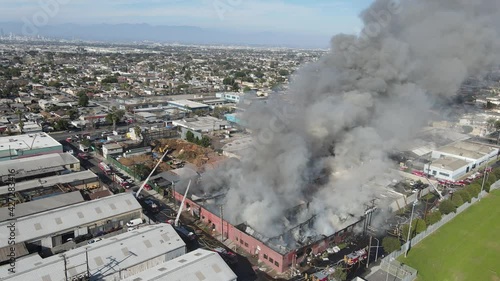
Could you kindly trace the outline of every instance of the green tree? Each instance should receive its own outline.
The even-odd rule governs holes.
[[[207,136],[203,136],[200,143],[201,145],[201,146],[205,147],[209,147],[211,144],[211,139]]]
[[[195,137],[193,132],[189,131],[187,132],[186,133],[186,140],[189,142],[193,142],[195,141]]]
[[[135,126],[134,128],[134,132],[138,139],[139,137],[139,139],[142,138],[142,131],[140,127],[139,126]]]
[[[279,75],[283,76],[287,76],[289,75],[289,71],[285,69],[282,69],[278,71]]]
[[[455,205],[449,200],[447,199],[442,201],[439,206],[439,209],[441,213],[446,215],[447,214],[454,212],[456,209]]]
[[[105,119],[108,123],[112,123],[114,132],[116,129],[116,122],[121,120],[125,114],[125,111],[123,110],[117,109],[114,105],[111,110],[111,112],[106,115]]]
[[[431,225],[436,223],[440,221],[442,217],[441,211],[437,210],[436,211],[428,213],[425,220],[427,225]]]
[[[426,222],[423,219],[417,218],[413,220],[411,226],[412,224],[411,230],[410,239],[414,237],[418,234],[426,230],[427,228]],[[402,236],[405,241],[408,238],[409,224],[405,224],[407,225],[403,225],[402,230]]]
[[[472,197],[477,197],[481,190],[481,184],[477,183],[473,183],[467,187],[466,190],[470,193]]]
[[[134,165],[134,171],[139,178],[141,179],[145,178],[150,174],[152,169],[147,166],[143,164],[138,164]]]
[[[223,84],[226,85],[233,85],[235,83],[235,79],[231,77],[227,77],[223,79]]]
[[[465,202],[471,202],[472,197],[470,196],[469,191],[468,193],[465,189],[461,189],[463,190],[460,190],[456,192],[455,191],[455,195],[460,195],[460,196],[463,200]]]
[[[79,113],[77,109],[73,108],[69,110],[68,109],[67,113],[72,121],[73,120],[74,120],[78,118],[79,117]]]
[[[87,107],[89,103],[89,98],[87,94],[85,93],[79,93],[78,96],[78,105],[81,107]]]
[[[62,119],[59,119],[55,122],[54,126],[55,130],[59,131],[64,130],[66,130],[69,126],[69,122],[66,120]]]
[[[399,250],[401,247],[401,243],[399,239],[395,237],[386,236],[382,241],[382,246],[386,253],[390,253]]]
[[[343,281],[347,280],[347,272],[343,267],[339,266],[337,266],[334,271],[335,272],[331,274],[330,277],[334,279],[334,280]]]
[[[453,195],[452,193],[451,200],[452,202],[456,208],[464,204],[464,201],[462,197],[458,194],[454,193]]]
[[[85,146],[88,147],[92,146],[91,145],[91,141],[89,139],[85,138],[81,140],[80,143]]]
[[[245,86],[243,90],[244,92],[248,92],[251,91],[251,88],[247,86]]]

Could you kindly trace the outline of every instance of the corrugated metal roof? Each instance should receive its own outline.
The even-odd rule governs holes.
[[[0,176],[4,176],[9,174],[9,170],[16,170],[17,174],[16,177],[19,178],[37,174],[42,173],[63,169],[62,166],[76,164],[80,162],[77,158],[72,155],[68,153],[52,153],[43,155],[26,158],[15,159],[6,161],[0,161]]]
[[[18,243],[48,236],[53,233],[100,221],[133,211],[138,211],[142,210],[141,205],[134,199],[132,194],[125,193],[94,200],[60,208],[17,219],[16,228],[20,233],[16,236],[16,242]],[[0,248],[8,245],[7,242],[8,234],[6,230],[0,233]],[[1,222],[0,229],[4,229],[8,224],[8,222]],[[82,219],[78,215],[79,212],[86,214]],[[134,202],[132,205],[127,204],[126,200]],[[62,224],[57,223],[58,219],[62,220]],[[113,203],[117,208],[110,208]],[[100,209],[99,213],[96,209]]]
[[[15,187],[16,191],[20,191],[27,190],[43,186],[46,187],[54,186],[58,184],[63,184],[75,182],[84,180],[89,181],[93,179],[97,182],[98,176],[89,170],[67,174],[49,177],[26,181],[15,183]],[[0,195],[9,193],[8,189],[8,185],[0,186]]]
[[[140,228],[136,231],[124,233],[114,237],[118,239],[105,239],[85,247],[78,248],[64,253],[66,260],[68,271],[68,277],[82,274],[86,272],[86,257],[85,248],[88,248],[88,257],[91,276],[100,280],[115,280],[116,275],[120,271],[124,272],[128,269],[136,265],[141,264],[155,258],[160,257],[168,253],[178,253],[174,256],[169,258],[176,257],[185,253],[185,244],[170,224],[159,224]],[[0,267],[0,280],[40,280],[44,275],[48,280],[59,281],[64,280],[64,258],[60,255],[41,259],[39,256],[16,260],[16,264],[17,274],[8,274],[8,265]],[[171,243],[165,244],[161,238],[164,234],[169,235]],[[143,241],[150,241],[152,247],[148,248]],[[221,278],[217,281],[224,281]]]
[[[233,281],[237,280],[237,276],[223,260],[218,253],[201,249],[199,249],[194,251],[145,271],[144,271],[124,280],[125,281],[152,281],[157,280],[180,281],[190,280],[191,281]]]
[[[8,207],[0,208],[0,222],[11,219],[15,218],[19,218],[42,212],[49,210],[71,205],[85,201],[79,191],[73,191],[75,192],[66,193],[55,196],[45,198],[20,204],[16,204],[15,208],[15,212],[13,212],[14,217],[11,217],[9,212]]]

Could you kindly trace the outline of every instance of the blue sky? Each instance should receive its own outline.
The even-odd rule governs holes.
[[[39,0],[2,0],[2,9],[0,9],[0,20],[5,21],[21,21],[23,17],[31,19],[38,13],[42,12],[41,3],[57,3],[54,14],[50,16],[49,24],[66,23],[70,22],[83,24],[96,23],[145,23],[155,25],[185,25],[211,28],[262,31],[273,31],[303,33],[329,36],[340,32],[349,33],[356,33],[360,29],[361,23],[358,18],[359,13],[370,4],[373,0]]]

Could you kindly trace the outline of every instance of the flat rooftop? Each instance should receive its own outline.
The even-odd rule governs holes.
[[[0,137],[0,151],[5,150],[9,150],[9,148],[12,150],[20,149],[21,150],[26,150],[44,148],[58,146],[62,146],[60,143],[46,133],[32,133],[34,134],[29,134],[10,136]]]
[[[235,274],[220,256],[218,253],[202,249],[198,249],[182,256],[132,276],[124,281],[143,281],[166,280],[176,281],[181,280],[185,280],[222,281],[232,281],[238,279]]]
[[[241,156],[251,149],[253,144],[253,138],[250,136],[242,136],[244,137],[240,137],[233,139],[228,139],[228,141],[222,140],[221,142],[225,143],[223,147],[222,146],[222,150],[236,155]]]
[[[69,153],[52,153],[43,155],[26,158],[15,159],[6,161],[0,161],[0,176],[4,176],[9,175],[9,170],[16,170],[15,177],[17,178],[21,178],[49,172],[65,170],[61,166],[76,164],[80,162],[78,159]]]
[[[55,233],[81,226],[104,220],[135,211],[141,211],[142,207],[137,201],[131,193],[125,193],[102,198],[56,209],[20,218],[16,221],[16,242],[18,243],[48,236]],[[0,248],[7,246],[9,233],[6,231],[0,231]],[[1,222],[0,229],[5,229],[10,222]]]
[[[438,159],[434,161],[431,163],[431,167],[437,167],[435,168],[445,169],[450,171],[454,171],[468,165],[468,162],[464,160],[451,157],[443,157],[445,158]]]
[[[470,142],[464,141],[453,143],[446,146],[440,148],[435,151],[442,152],[473,159],[478,160],[488,154],[493,153],[499,149],[487,145]]]
[[[8,207],[0,208],[0,222],[5,221],[11,219],[16,219],[27,216],[46,211],[83,202],[85,201],[83,197],[79,191],[73,191],[75,192],[66,193],[62,194],[28,202],[20,204],[16,204],[15,209],[14,216],[10,216],[10,211],[9,213]]]
[[[174,101],[169,101],[169,104],[176,106],[186,107],[192,109],[207,108],[208,106],[208,105],[201,103],[188,100],[176,100]]]
[[[172,122],[173,125],[188,128],[195,131],[206,132],[215,130],[219,130],[220,126],[229,127],[229,122],[210,116],[204,117],[186,118],[182,120],[176,120]]]
[[[142,269],[136,269],[132,271],[145,270],[149,267],[153,267],[163,262],[162,260],[150,261],[158,257],[162,257],[170,253],[172,257],[164,257],[172,259],[185,254],[185,244],[170,224],[159,224],[142,227],[137,230],[125,233],[82,247],[65,252],[68,270],[68,277],[72,277],[86,272],[86,247],[88,251],[88,257],[91,280],[116,280],[116,274],[121,271],[122,278],[130,277],[131,272],[126,270],[143,263]],[[43,259],[37,255],[16,260],[16,274],[8,274],[8,265],[1,267],[0,280],[32,280],[55,281],[65,280],[64,265],[64,259],[58,255],[53,256]],[[195,279],[182,279],[186,281]]]
[[[89,184],[92,180],[94,182],[98,180],[98,176],[88,169],[84,171],[76,172],[67,174],[48,177],[15,183],[15,188],[16,192],[28,190],[33,189],[39,187],[48,187],[55,186],[58,184],[69,184],[77,182],[87,181]],[[8,184],[0,187],[0,195],[4,195],[9,193],[8,188],[9,188]]]

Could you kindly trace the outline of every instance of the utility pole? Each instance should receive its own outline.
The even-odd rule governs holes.
[[[223,205],[220,205],[220,209],[221,221],[221,242],[224,242],[224,229],[223,214]]]
[[[410,236],[412,223],[414,208],[418,201],[419,200],[415,200],[412,205],[412,212],[411,212],[409,228],[407,238],[407,244],[405,253],[405,257],[407,257],[407,254],[409,250],[410,240]]]
[[[66,281],[68,281],[67,270],[67,262],[66,257],[63,253],[61,256],[62,256],[64,262],[65,280]]]
[[[370,235],[369,243],[368,252],[366,267],[367,269],[369,266],[370,256],[371,250],[372,236]]]
[[[88,247],[85,248],[86,259],[87,275],[88,280],[90,280],[90,271],[88,259]]]

